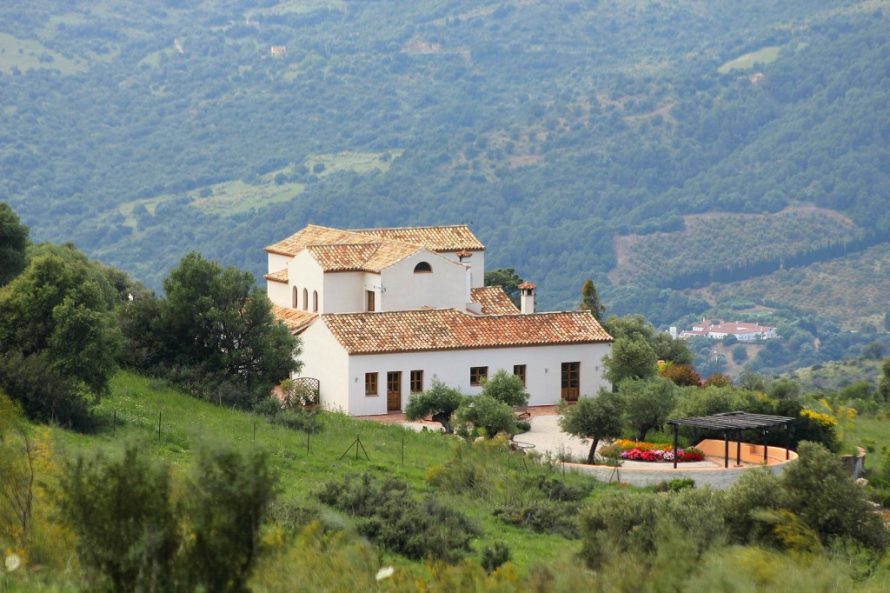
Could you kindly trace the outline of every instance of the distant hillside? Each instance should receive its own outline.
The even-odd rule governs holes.
[[[867,381],[874,389],[878,384],[881,372],[881,361],[858,358],[822,364],[806,368],[802,368],[790,374],[791,378],[800,383],[803,392],[826,393],[836,391],[860,381]]]
[[[684,216],[681,230],[643,235],[616,236],[615,247],[618,265],[609,275],[613,283],[631,282],[667,287],[683,286],[702,281],[714,281],[716,276],[740,276],[759,275],[797,259],[805,261],[835,253],[843,253],[847,246],[861,239],[863,234],[850,219],[825,209],[792,207],[773,214],[705,214]]]
[[[770,305],[774,308],[792,305],[800,310],[837,320],[845,330],[861,330],[865,324],[881,330],[890,330],[885,324],[890,312],[890,245],[884,244],[849,256],[803,267],[779,271],[765,276],[733,283],[711,285],[705,288],[692,291],[688,294],[703,299],[716,306],[729,301],[747,300]]]
[[[509,266],[538,283],[543,308],[574,308],[583,279],[596,279],[612,312],[634,310],[668,322],[700,312],[700,304],[651,284],[652,271],[676,270],[684,245],[653,243],[612,287],[606,274],[616,266],[615,238],[679,232],[690,215],[750,215],[778,221],[788,206],[824,208],[852,222],[833,228],[815,220],[786,242],[770,240],[769,257],[798,253],[807,242],[842,241],[863,233],[890,240],[890,182],[890,41],[886,3],[854,0],[757,0],[733,3],[509,0],[417,0],[413,2],[350,0],[168,0],[157,2],[94,0],[38,0],[0,6],[0,199],[11,202],[38,239],[72,239],[90,254],[127,270],[155,288],[178,259],[190,250],[261,273],[265,265],[261,248],[310,222],[343,227],[468,222],[489,248],[489,267]],[[763,253],[750,244],[715,238],[699,247],[718,268]]]

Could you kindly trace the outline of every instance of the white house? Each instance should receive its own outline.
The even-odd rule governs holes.
[[[752,341],[778,338],[777,327],[735,321],[731,322],[722,322],[713,323],[703,318],[701,323],[693,325],[692,329],[680,333],[680,338],[699,337],[703,336],[712,339],[722,339],[730,335],[734,336],[740,341]]]
[[[517,309],[500,287],[483,287],[484,247],[466,225],[452,226],[343,230],[310,225],[290,237],[266,248],[268,256],[267,290],[276,316],[303,339],[301,376],[318,379],[322,406],[356,415],[374,415],[403,410],[411,394],[426,390],[435,378],[468,394],[478,393],[485,378],[502,368],[523,378],[530,396],[530,405],[552,404],[596,393],[609,385],[603,376],[602,358],[610,353],[612,339],[588,311],[534,313],[535,284],[521,284],[521,309]]]

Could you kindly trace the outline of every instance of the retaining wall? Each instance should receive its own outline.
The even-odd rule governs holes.
[[[705,452],[708,460],[719,464],[719,467],[694,467],[681,463],[674,469],[672,464],[663,462],[647,464],[653,467],[627,466],[616,467],[601,465],[593,465],[566,463],[566,469],[592,475],[600,481],[624,483],[639,487],[654,485],[676,479],[693,479],[696,486],[709,486],[715,489],[727,489],[745,472],[764,466],[773,474],[780,474],[789,463],[798,457],[794,451],[789,451],[789,460],[785,459],[786,449],[777,447],[769,447],[767,452],[768,464],[763,466],[763,446],[742,442],[742,466],[735,466],[736,441],[730,441],[730,468],[723,468],[724,440],[706,440],[695,446]],[[710,453],[718,451],[719,444],[719,457]]]

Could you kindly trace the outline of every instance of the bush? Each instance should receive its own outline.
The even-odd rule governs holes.
[[[597,499],[582,517],[582,557],[590,567],[595,568],[601,565],[604,560],[601,550],[611,550],[619,554],[629,553],[638,558],[652,558],[658,550],[660,538],[672,535],[690,545],[687,551],[697,561],[711,546],[718,545],[725,537],[725,528],[719,506],[719,494],[709,489],[696,489],[690,488],[666,494],[613,492]]]
[[[870,548],[883,549],[887,546],[888,536],[880,518],[873,510],[868,501],[865,490],[854,483],[837,458],[820,444],[804,442],[799,447],[799,459],[788,467],[782,477],[782,485],[787,493],[789,508],[820,534],[823,543],[835,538],[851,538]]]
[[[170,473],[168,468],[151,462],[138,446],[128,446],[121,459],[108,459],[101,453],[89,460],[80,457],[66,466],[61,485],[62,489],[61,509],[63,517],[78,535],[77,553],[93,591],[141,591],[163,593],[176,590],[175,558],[179,545],[177,521],[170,504]]]
[[[511,559],[511,553],[509,547],[502,542],[496,542],[491,546],[486,546],[482,551],[481,564],[485,571],[489,574]]]
[[[462,404],[466,398],[459,390],[447,386],[444,382],[434,379],[430,388],[421,394],[411,396],[407,405],[405,413],[407,420],[418,420],[431,415],[433,420],[441,423],[446,432],[450,434],[453,430],[451,420],[454,413]]]
[[[514,434],[517,430],[515,418],[511,407],[489,396],[479,395],[466,400],[457,413],[459,421],[465,424],[471,424],[477,429],[482,429],[486,437],[491,438],[500,433]]]
[[[242,453],[233,449],[205,449],[200,453],[189,481],[189,494],[184,503],[184,509],[191,531],[185,557],[189,581],[203,590],[225,593],[241,593],[247,590],[246,584],[259,554],[259,536],[267,511],[277,492],[277,478],[270,467],[267,455],[260,450]]]
[[[419,502],[409,498],[404,499],[390,498],[367,519],[358,523],[358,531],[386,549],[416,560],[428,558],[433,560],[453,563],[461,559],[465,553],[470,551],[470,541],[482,532],[462,513],[446,506],[430,496]]]
[[[472,538],[480,534],[479,530],[465,515],[442,504],[432,497],[419,501],[412,497],[407,484],[394,478],[374,479],[367,473],[358,478],[350,477],[325,484],[318,495],[322,502],[360,519],[356,525],[360,532],[385,548],[416,560],[427,558],[454,563],[470,550],[469,544]]]
[[[484,382],[481,394],[490,397],[507,405],[513,407],[525,406],[528,402],[529,396],[521,379],[517,376],[501,368],[489,379]]]
[[[659,375],[671,381],[678,386],[700,386],[702,382],[700,375],[694,369],[690,364],[665,364],[659,371]]]
[[[575,538],[579,536],[578,513],[579,509],[577,505],[561,504],[546,500],[536,500],[527,502],[500,506],[494,511],[494,515],[504,522],[513,525],[531,529],[540,533],[550,533],[569,538]]]
[[[314,434],[320,431],[323,425],[320,417],[317,411],[314,410],[310,411],[300,407],[293,409],[283,409],[277,414],[269,418],[270,422],[293,430],[297,430],[308,433]]]
[[[745,471],[737,482],[726,492],[722,502],[722,513],[732,542],[741,544],[774,542],[771,529],[764,523],[756,519],[754,515],[757,511],[781,508],[787,505],[787,497],[778,478],[767,470],[759,470]]]

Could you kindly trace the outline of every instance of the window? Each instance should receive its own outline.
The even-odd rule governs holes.
[[[293,288],[292,301],[292,308],[297,309],[299,305],[299,291],[298,287],[294,286]]]
[[[365,373],[365,396],[378,396],[378,373],[374,372],[375,373]]]
[[[416,265],[414,269],[414,273],[431,273],[432,271],[431,265],[425,261],[421,261]]]
[[[318,293],[317,291],[313,291],[313,312],[318,312]]]
[[[561,365],[561,397],[568,401],[575,401],[579,398],[580,375],[580,362],[568,362]]]
[[[366,309],[369,313],[375,311],[375,295],[374,291],[368,290],[366,293]]]
[[[412,370],[410,373],[410,393],[421,393],[423,390],[423,370]]]
[[[487,379],[488,367],[470,367],[470,384],[473,386],[477,386],[481,385],[484,380]]]
[[[303,310],[308,310],[309,305],[308,290],[309,289],[304,288],[303,291]]]
[[[526,386],[526,367],[525,363],[520,365],[514,365],[513,370],[513,374],[518,377],[519,377],[522,382],[523,386]]]

